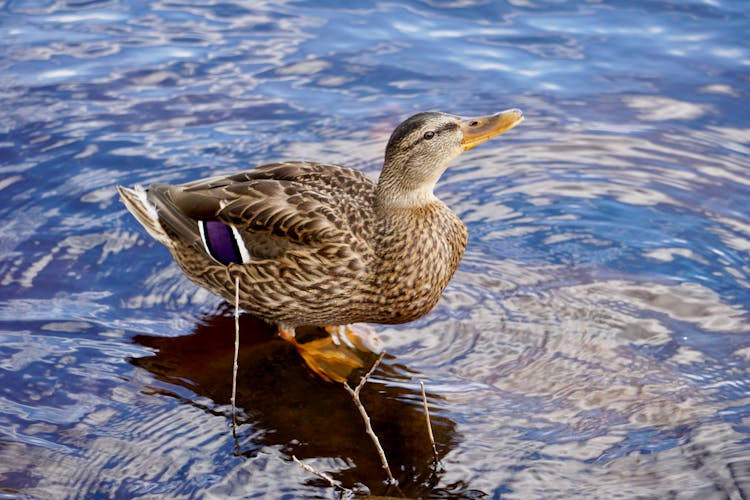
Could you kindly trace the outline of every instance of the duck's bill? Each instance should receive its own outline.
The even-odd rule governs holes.
[[[474,118],[461,118],[460,122],[460,126],[463,133],[463,138],[461,142],[464,150],[468,150],[490,139],[511,129],[520,123],[523,119],[523,113],[518,109],[510,109],[489,116]]]

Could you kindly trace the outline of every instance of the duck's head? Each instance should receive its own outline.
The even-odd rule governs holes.
[[[433,191],[436,183],[451,161],[463,151],[470,149],[512,128],[524,119],[520,109],[511,109],[488,116],[473,118],[461,117],[439,112],[425,112],[414,115],[403,122],[393,132],[386,148],[385,160],[378,185],[378,200],[381,207],[398,208],[412,208],[435,202]]]

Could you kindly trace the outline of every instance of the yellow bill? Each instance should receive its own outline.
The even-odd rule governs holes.
[[[490,139],[511,129],[520,123],[523,119],[523,113],[518,109],[510,109],[489,116],[473,118],[462,118],[460,122],[460,127],[463,133],[463,138],[461,142],[464,150],[468,150]]]

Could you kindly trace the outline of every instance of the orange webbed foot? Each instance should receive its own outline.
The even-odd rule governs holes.
[[[294,346],[312,371],[325,380],[331,382],[345,383],[353,371],[364,366],[366,360],[369,356],[379,353],[382,345],[373,328],[366,325],[358,325],[358,329],[350,325],[324,327],[329,336],[302,343],[296,341],[294,330],[279,328],[280,336]]]

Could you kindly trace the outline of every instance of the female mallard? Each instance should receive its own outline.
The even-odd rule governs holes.
[[[480,118],[464,118],[437,112],[423,112],[409,118],[395,129],[386,147],[384,164],[377,184],[357,170],[330,164],[307,162],[287,162],[266,165],[228,177],[219,177],[177,185],[155,184],[147,189],[118,187],[126,207],[153,237],[166,246],[189,279],[233,303],[238,278],[240,307],[277,326],[282,337],[296,345],[312,369],[324,376],[331,376],[324,365],[332,352],[312,343],[298,344],[294,341],[295,327],[320,326],[332,333],[335,326],[361,322],[396,324],[418,319],[434,307],[457,268],[467,242],[467,229],[457,216],[432,194],[436,183],[451,161],[461,153],[515,126],[522,120],[522,113],[515,109]]]

